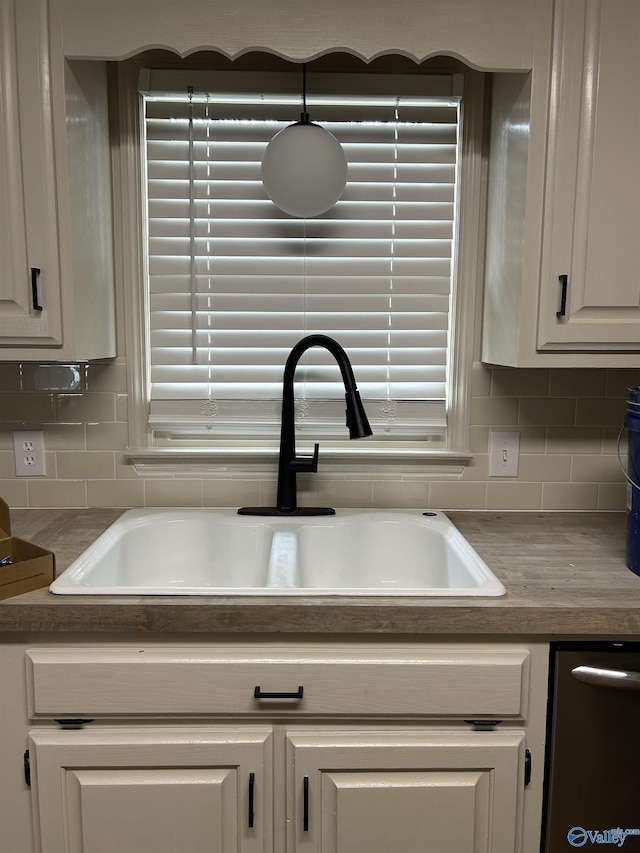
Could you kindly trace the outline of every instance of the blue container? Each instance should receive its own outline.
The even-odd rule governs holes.
[[[626,555],[626,563],[629,569],[640,576],[640,387],[633,387],[628,389],[627,411],[624,420],[624,426],[628,432],[627,496]]]

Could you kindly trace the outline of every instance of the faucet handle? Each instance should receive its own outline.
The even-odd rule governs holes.
[[[315,473],[318,469],[319,444],[315,442],[314,447],[313,456],[295,456],[291,461],[290,466],[293,471],[298,472],[308,472]]]

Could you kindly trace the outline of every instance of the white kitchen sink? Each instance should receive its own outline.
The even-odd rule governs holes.
[[[376,510],[337,510],[335,516],[299,517],[259,517],[239,515],[235,509],[173,509],[128,510],[51,584],[50,591],[57,594],[111,595],[377,596],[501,596],[506,589],[443,512]]]

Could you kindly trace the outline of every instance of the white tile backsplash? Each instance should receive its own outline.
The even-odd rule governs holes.
[[[472,370],[471,445],[475,458],[460,476],[432,474],[414,478],[386,466],[382,475],[369,474],[300,477],[300,503],[366,507],[394,507],[429,506],[434,508],[624,510],[626,482],[617,456],[617,437],[625,410],[626,388],[638,382],[633,370],[518,370],[487,367],[476,362]],[[188,470],[174,476],[138,474],[122,455],[127,446],[126,364],[120,359],[112,363],[93,363],[83,367],[81,393],[36,392],[32,381],[33,365],[7,364],[0,365],[0,494],[13,507],[188,505],[193,506],[232,506],[272,503],[275,497],[275,465],[273,476],[229,471],[225,477],[212,477],[210,473]],[[47,478],[17,481],[14,474],[11,435],[14,429],[44,429],[47,457]],[[492,429],[520,431],[521,436],[519,478],[499,481],[488,476],[488,436]]]

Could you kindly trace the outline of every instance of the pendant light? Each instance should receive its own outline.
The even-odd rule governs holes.
[[[299,121],[280,130],[267,145],[262,163],[262,178],[265,191],[277,207],[290,215],[302,218],[318,216],[331,208],[339,199],[344,191],[347,177],[347,163],[343,149],[335,136],[321,126],[310,121],[306,103],[306,63],[303,67],[303,110]]]

